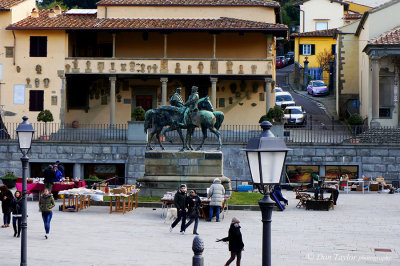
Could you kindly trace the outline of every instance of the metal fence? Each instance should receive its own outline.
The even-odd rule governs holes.
[[[116,124],[112,125],[108,124],[79,124],[79,128],[74,128],[72,124],[50,123],[31,123],[35,131],[34,133],[33,140],[40,141],[58,141],[62,142],[75,141],[125,141],[127,132],[127,124]],[[19,124],[20,123],[6,123],[2,126],[0,126],[0,140],[17,140],[17,135],[15,131]]]
[[[288,143],[341,144],[346,143],[359,144],[400,144],[400,128],[394,127],[387,127],[371,128],[364,126],[350,126],[333,123],[327,124],[311,122],[312,120],[305,125],[295,126],[285,126],[283,130],[284,139]],[[48,141],[71,142],[79,141],[84,142],[99,141],[126,142],[127,138],[128,124],[117,124],[113,125],[105,124],[80,124],[78,128],[73,128],[71,124],[49,123],[32,123],[35,131],[33,140],[38,141]],[[223,125],[220,130],[221,138],[223,144],[246,144],[250,138],[257,136],[261,133],[261,129],[259,125]],[[6,123],[0,126],[0,141],[17,140],[17,136],[15,130],[19,123]],[[181,142],[177,131],[166,133],[166,137],[161,140],[165,143],[172,142],[179,145]],[[192,143],[196,144],[200,143],[203,137],[202,131],[197,129],[192,137]],[[206,144],[217,144],[217,137],[208,130]]]

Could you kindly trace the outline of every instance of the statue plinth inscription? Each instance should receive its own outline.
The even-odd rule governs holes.
[[[223,175],[223,153],[220,151],[200,151],[180,152],[172,150],[166,151],[147,151],[145,154],[145,175],[137,180],[141,185],[141,195],[162,196],[165,192],[177,189],[181,183],[185,183],[189,189],[204,189],[203,193],[205,193],[205,189],[211,185],[214,179],[218,177],[226,189],[231,189],[230,179]]]

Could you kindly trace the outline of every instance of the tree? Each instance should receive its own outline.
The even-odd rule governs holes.
[[[317,59],[318,63],[320,68],[321,68],[325,71],[329,71],[329,63],[331,60],[331,53],[324,49],[324,51],[319,53],[318,52]]]

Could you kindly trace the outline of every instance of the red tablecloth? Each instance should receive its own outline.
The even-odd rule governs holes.
[[[86,185],[85,181],[81,180],[83,181],[74,181],[74,184],[53,184],[52,191],[54,191],[56,192],[65,190],[70,189],[76,187],[85,187]],[[34,183],[28,183],[27,186],[27,194],[31,194],[33,192],[38,192],[44,190],[44,184]],[[22,191],[22,183],[16,183],[16,189]]]

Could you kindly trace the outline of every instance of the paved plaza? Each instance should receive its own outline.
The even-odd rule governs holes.
[[[193,237],[191,226],[185,235],[180,235],[178,226],[171,234],[168,229],[170,224],[161,219],[161,209],[139,208],[127,214],[109,214],[109,207],[93,206],[86,210],[75,213],[54,212],[49,240],[44,240],[44,231],[41,216],[36,203],[29,201],[28,236],[28,265],[141,265],[145,266],[178,265],[190,265],[193,253],[191,249]],[[363,194],[341,194],[334,211],[308,211],[296,208],[297,201],[294,192],[283,192],[289,200],[289,206],[285,212],[274,211],[272,219],[272,265],[400,265],[400,194],[391,195],[374,193]],[[262,225],[260,211],[237,211],[229,210],[221,223],[200,221],[199,232],[205,243],[205,265],[223,265],[229,256],[227,244],[215,242],[216,238],[226,237],[232,216],[240,218],[245,248],[242,257],[242,265],[249,266],[261,265]],[[0,253],[0,265],[18,265],[20,257],[20,240],[13,237],[12,228],[5,229],[1,228],[0,233],[1,244]],[[376,249],[390,249],[391,252],[374,251]],[[59,199],[56,205],[61,204]]]

